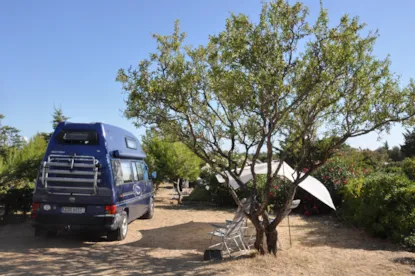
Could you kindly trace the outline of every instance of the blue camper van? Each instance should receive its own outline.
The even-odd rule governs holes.
[[[136,137],[128,131],[111,125],[100,123],[76,123],[62,122],[56,128],[51,138],[41,165],[34,192],[32,210],[32,219],[36,237],[44,233],[55,236],[59,230],[86,230],[106,233],[108,240],[122,240],[126,237],[129,223],[138,218],[152,219],[154,212],[154,193],[152,179],[156,177],[155,172],[150,176],[147,167],[144,161],[145,155]]]

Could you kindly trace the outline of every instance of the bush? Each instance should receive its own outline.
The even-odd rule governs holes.
[[[410,236],[406,237],[403,239],[403,243],[402,243],[404,247],[411,251],[415,251],[415,232],[412,232]]]
[[[26,145],[21,148],[9,148],[5,157],[0,159],[0,204],[5,205],[6,212],[14,212],[20,210],[24,212],[24,213],[30,210],[34,185],[34,182],[38,174],[39,167],[47,145],[42,136],[36,135]]]
[[[399,166],[388,166],[384,168],[384,172],[386,173],[402,175],[404,174],[403,168]]]
[[[413,158],[407,158],[403,161],[402,168],[404,172],[410,180],[415,180],[415,159]]]
[[[19,211],[22,211],[25,215],[31,209],[34,184],[23,184],[19,187],[14,187],[7,189],[3,189],[0,198],[0,204],[5,205],[5,215]]]
[[[350,221],[354,224],[365,228],[375,236],[392,239],[400,242],[408,247],[413,246],[413,231],[415,228],[415,183],[401,175],[381,173],[378,173],[366,178],[353,179],[350,183],[342,188],[343,202],[340,212],[345,219]]]
[[[342,202],[342,195],[340,192],[343,186],[347,185],[354,178],[368,175],[372,173],[373,169],[368,167],[364,153],[352,151],[346,154],[340,152],[334,157],[330,159],[322,166],[316,170],[313,174],[314,177],[323,183],[328,190],[336,207],[340,206]],[[299,209],[304,215],[323,214],[332,212],[332,209],[327,206],[310,194],[302,189],[298,189],[297,196],[301,201]]]

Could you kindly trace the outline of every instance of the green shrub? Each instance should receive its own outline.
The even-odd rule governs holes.
[[[38,174],[39,167],[47,145],[43,137],[39,135],[36,135],[25,145],[21,148],[8,148],[6,152],[6,156],[0,159],[0,204],[5,206],[7,212],[23,211],[24,213],[30,210],[32,198],[32,194],[34,186],[34,182]]]
[[[405,247],[409,250],[411,251],[415,251],[415,232],[412,232],[410,236],[406,237],[403,238],[403,243],[402,243],[404,247]]]
[[[1,191],[3,192],[0,198],[0,204],[5,205],[5,215],[19,211],[21,211],[25,214],[31,209],[34,184],[31,183],[29,184],[20,183],[20,186],[10,188],[6,190],[4,189]]]
[[[407,158],[403,161],[402,168],[404,172],[410,180],[415,180],[415,159],[413,158]]]
[[[404,174],[403,168],[399,166],[388,166],[384,168],[384,170],[386,173],[397,174]]]
[[[341,191],[343,187],[349,185],[349,182],[355,178],[370,175],[373,171],[372,167],[369,166],[364,153],[357,151],[351,151],[346,153],[340,152],[334,157],[330,159],[313,173],[313,176],[323,183],[328,190],[336,207],[340,206],[342,202],[342,195]],[[300,206],[297,211],[301,211],[304,215],[323,214],[332,212],[332,209],[327,206],[310,194],[302,189],[298,189],[297,196],[301,201]]]
[[[361,192],[365,182],[365,180],[362,176],[358,178],[355,178],[350,180],[348,184],[341,189],[340,193],[342,196],[342,202],[341,207],[338,211],[338,215],[355,224],[359,224],[360,220],[362,216],[361,212],[362,208],[361,203]]]
[[[410,246],[412,233],[415,228],[415,183],[409,180],[405,176],[393,174],[377,173],[366,178],[354,179],[342,189],[343,199],[343,203],[340,211],[344,218],[359,226],[363,227],[376,236],[384,238],[390,238],[394,240]]]

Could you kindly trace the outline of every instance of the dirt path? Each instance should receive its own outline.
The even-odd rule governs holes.
[[[109,274],[126,275],[257,275],[265,274],[270,275],[415,275],[415,254],[402,251],[387,242],[372,239],[360,231],[337,225],[328,217],[306,219],[296,216],[290,217],[293,245],[290,249],[287,222],[283,222],[279,228],[282,249],[276,258],[269,256],[219,262],[202,262],[203,252],[209,244],[209,237],[207,233],[212,230],[210,223],[220,223],[233,216],[231,211],[194,208],[172,205],[169,201],[172,190],[162,186],[158,196],[155,217],[151,220],[137,220],[130,224],[128,238],[122,242],[86,241],[75,235],[64,234],[54,238],[35,238],[31,227],[26,224],[12,224],[0,227],[0,275],[105,275]]]

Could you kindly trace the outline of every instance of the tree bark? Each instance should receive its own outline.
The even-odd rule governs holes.
[[[263,242],[265,230],[263,227],[258,228],[260,229],[256,229],[256,239],[254,245],[255,249],[262,255],[266,254],[263,246]]]
[[[278,233],[276,229],[272,229],[271,225],[269,226],[268,226],[265,232],[266,236],[266,240],[268,252],[271,254],[271,253],[276,256],[277,250]]]
[[[178,195],[178,204],[182,204],[182,194],[180,190],[180,178],[177,180],[176,187]]]
[[[252,217],[251,220],[255,227],[256,231],[256,237],[254,245],[255,249],[262,255],[266,254],[263,246],[264,235],[265,233],[265,229],[264,227],[261,223],[257,217]]]

